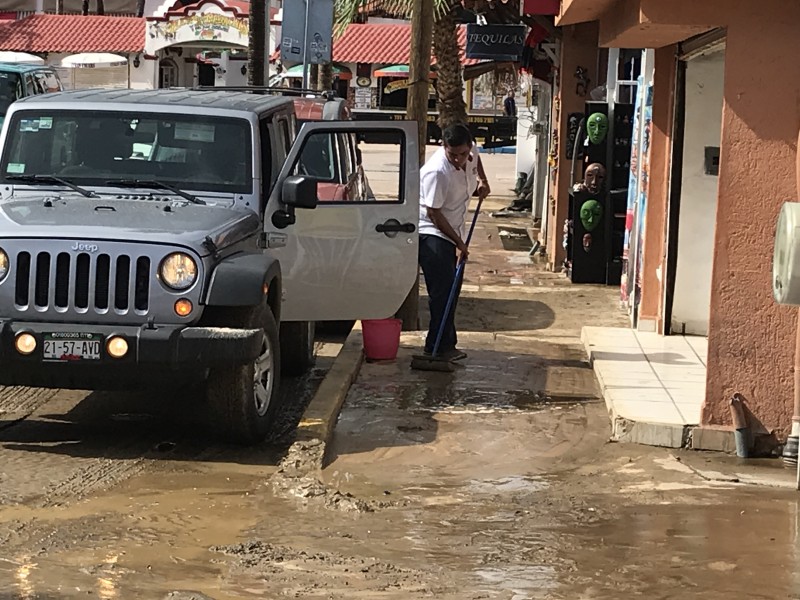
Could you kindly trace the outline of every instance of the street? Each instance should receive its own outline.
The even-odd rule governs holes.
[[[403,333],[400,355],[394,363],[365,363],[347,396],[322,472],[300,468],[321,450],[315,443],[292,444],[294,426],[342,344],[336,336],[319,339],[317,368],[303,378],[286,381],[282,392],[288,400],[275,440],[247,450],[209,442],[195,398],[5,388],[0,396],[0,598],[22,600],[89,597],[187,600],[265,598],[615,599],[620,598],[800,598],[797,494],[702,475],[698,463],[724,472],[734,461],[720,455],[609,443],[609,417],[580,342],[581,326],[625,324],[617,287],[576,286],[530,259],[519,234],[527,225],[525,218],[497,219],[487,213],[505,206],[515,178],[512,155],[483,155],[494,191],[477,228],[458,315],[460,345],[470,356],[453,374],[410,371],[410,357],[421,348],[422,332]]]

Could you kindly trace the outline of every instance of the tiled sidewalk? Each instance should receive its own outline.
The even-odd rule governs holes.
[[[687,336],[660,336],[656,334],[639,332],[629,328],[584,327],[582,333],[582,340],[599,382],[615,427],[615,435],[619,434],[616,423],[620,418],[632,422],[676,427],[682,429],[700,423],[700,414],[705,395],[707,338]]]

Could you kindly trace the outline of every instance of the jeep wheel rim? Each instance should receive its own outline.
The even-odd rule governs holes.
[[[259,416],[264,416],[269,408],[273,389],[273,354],[269,338],[265,334],[261,352],[255,362],[254,375],[254,399],[256,411]]]

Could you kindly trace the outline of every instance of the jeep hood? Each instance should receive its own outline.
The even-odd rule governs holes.
[[[208,237],[219,249],[234,243],[259,230],[260,221],[254,213],[225,207],[156,200],[128,200],[112,198],[87,198],[80,196],[44,197],[36,199],[29,197],[0,202],[0,237],[31,238],[63,238],[87,240],[123,241],[180,245],[194,248],[202,255],[208,253],[202,244]]]

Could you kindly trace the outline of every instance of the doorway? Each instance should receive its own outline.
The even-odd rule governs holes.
[[[215,70],[213,64],[203,63],[198,63],[198,82],[200,86],[215,86]]]
[[[673,191],[678,190],[678,195],[670,202],[677,215],[671,220],[673,228],[669,242],[673,263],[673,273],[667,293],[667,323],[670,333],[677,334],[707,336],[709,327],[711,288],[717,208],[719,156],[722,118],[725,54],[724,42],[687,59],[681,67],[683,75],[682,123],[675,123],[682,128],[675,140],[683,140],[673,156],[673,162],[679,162],[678,181],[672,181]]]

